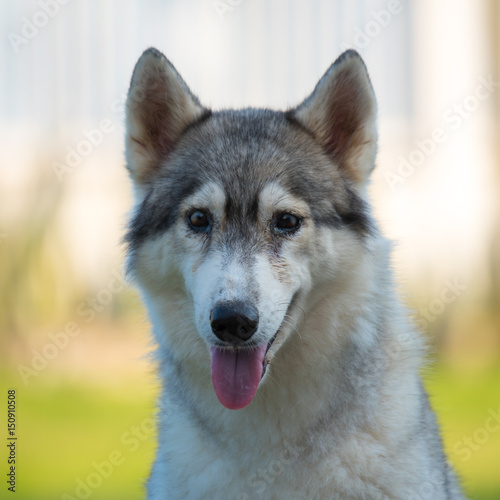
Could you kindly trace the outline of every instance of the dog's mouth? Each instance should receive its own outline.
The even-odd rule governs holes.
[[[283,340],[282,328],[283,322],[268,343],[252,346],[230,347],[222,346],[211,346],[211,376],[214,389],[218,399],[227,409],[240,409],[246,407],[254,398],[260,383],[266,372],[267,368]],[[292,299],[287,311],[286,317],[294,300]],[[271,349],[277,344],[277,348]]]
[[[218,399],[227,409],[241,409],[248,405],[254,398],[260,382],[264,375],[270,360],[268,356],[269,351],[279,334],[279,330],[268,343],[253,347],[227,347],[211,346],[211,370],[212,382]]]
[[[267,344],[264,358],[263,362],[263,366],[261,378],[262,379],[270,362],[270,357],[269,359],[268,354],[270,350],[276,339],[280,333],[281,327],[278,330]]]

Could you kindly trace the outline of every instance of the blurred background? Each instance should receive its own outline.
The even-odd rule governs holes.
[[[459,472],[469,499],[500,499],[500,75],[500,2],[493,0],[285,0],[106,0],[101,2],[77,0],[1,1],[0,6],[0,377],[5,403],[0,419],[1,431],[6,433],[7,389],[17,390],[17,491],[23,500],[140,499],[154,453],[154,402],[158,388],[150,353],[149,325],[137,293],[123,281],[124,248],[121,239],[131,205],[131,190],[124,166],[124,101],[133,66],[143,50],[153,45],[165,53],[203,103],[214,108],[252,106],[285,108],[302,100],[337,56],[347,48],[356,48],[366,61],[379,103],[379,157],[370,192],[383,232],[395,242],[393,264],[403,295],[431,346],[430,362],[423,373],[443,430],[443,437],[449,457]],[[7,451],[4,446],[1,471],[7,471]]]

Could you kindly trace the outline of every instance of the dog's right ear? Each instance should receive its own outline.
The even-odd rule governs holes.
[[[200,105],[199,101],[191,92],[176,70],[163,54],[153,47],[144,52],[136,64],[132,77],[126,105],[126,149],[127,167],[138,188],[142,188],[159,168],[162,161],[173,148],[187,126],[200,118],[209,111]]]

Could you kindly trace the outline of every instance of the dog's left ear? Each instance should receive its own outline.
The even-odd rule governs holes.
[[[300,123],[313,134],[333,161],[343,170],[351,181],[361,189],[365,186],[374,167],[377,145],[376,116],[376,102],[373,90],[364,62],[355,50],[347,50],[335,61],[318,83],[312,94],[296,108],[288,112],[289,116]]]

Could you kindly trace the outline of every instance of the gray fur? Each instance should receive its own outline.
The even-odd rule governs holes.
[[[140,58],[130,85],[128,108],[127,160],[136,191],[136,206],[126,238],[129,245],[128,271],[140,287],[152,321],[163,388],[159,402],[159,445],[148,487],[149,500],[214,498],[325,499],[462,500],[459,485],[443,453],[439,431],[419,375],[423,345],[395,294],[389,265],[389,246],[379,233],[371,214],[365,187],[375,163],[376,141],[376,103],[366,69],[356,52],[346,52],[332,65],[309,98],[288,112],[254,109],[212,112],[202,106],[167,59],[152,48]],[[266,369],[252,403],[240,410],[228,410],[217,401],[210,379],[210,347],[220,344],[207,323],[209,310],[220,300],[246,301],[259,310],[259,327],[246,346],[269,344]],[[192,232],[185,216],[190,208],[209,212],[211,224],[205,233]],[[295,214],[303,221],[296,232],[280,234],[273,230],[276,216],[283,212]]]

